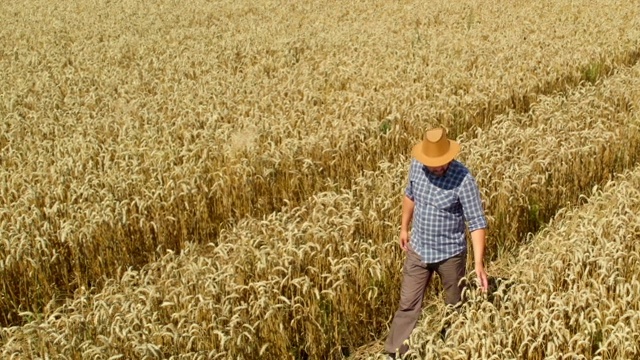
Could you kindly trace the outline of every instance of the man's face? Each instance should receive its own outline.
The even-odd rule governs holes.
[[[448,163],[446,164],[441,166],[435,167],[427,166],[428,170],[433,174],[436,176],[440,177],[444,175],[446,172],[448,168],[450,163]]]

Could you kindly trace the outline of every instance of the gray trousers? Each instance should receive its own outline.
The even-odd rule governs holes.
[[[434,272],[438,273],[441,279],[445,293],[445,303],[449,305],[457,305],[461,300],[461,295],[464,285],[459,282],[465,276],[466,264],[466,251],[453,257],[437,263],[429,264],[423,263],[419,255],[409,248],[404,266],[399,307],[394,316],[388,336],[384,346],[385,352],[392,354],[396,353],[403,354],[408,350],[408,346],[402,343],[408,339],[416,324],[421,312],[421,307],[425,291]]]

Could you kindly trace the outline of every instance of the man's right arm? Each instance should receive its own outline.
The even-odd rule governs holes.
[[[407,251],[408,247],[409,239],[409,228],[411,221],[413,217],[414,208],[415,204],[413,200],[406,195],[403,197],[402,208],[401,230],[400,235],[400,244],[403,251]]]

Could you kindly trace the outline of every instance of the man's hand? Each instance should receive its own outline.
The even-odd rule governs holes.
[[[488,276],[482,264],[476,264],[475,270],[477,278],[478,278],[479,285],[484,293],[488,291]]]
[[[408,231],[404,230],[403,229],[400,233],[400,245],[402,249],[402,250],[406,252],[408,250],[409,236]]]

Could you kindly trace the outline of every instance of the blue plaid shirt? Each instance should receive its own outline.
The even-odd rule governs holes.
[[[452,161],[444,175],[440,177],[432,174],[425,166],[415,159],[412,159],[409,172],[409,180],[404,194],[415,202],[410,241],[411,247],[422,259],[426,263],[435,263],[459,254],[466,250],[467,244],[465,233],[465,220],[468,224],[469,231],[486,228],[487,224],[478,187],[474,178],[466,167],[456,160]]]

